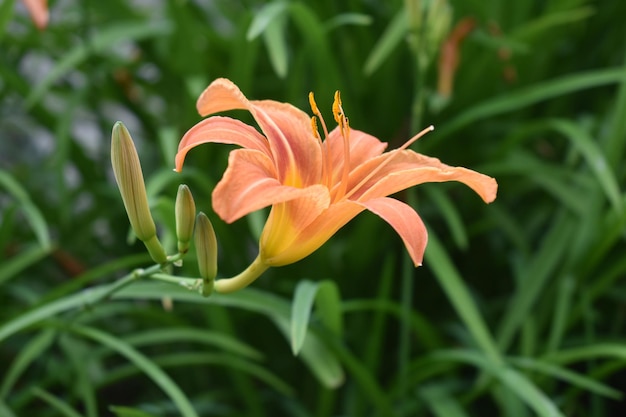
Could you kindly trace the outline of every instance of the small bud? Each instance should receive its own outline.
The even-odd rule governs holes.
[[[193,232],[196,213],[196,209],[193,197],[187,185],[181,184],[178,189],[175,206],[176,231],[178,242],[178,250],[182,255],[188,251]]]
[[[112,133],[111,158],[114,173],[132,229],[140,240],[144,243],[154,261],[161,264],[167,262],[167,256],[156,235],[156,227],[150,212],[142,171],[138,155],[131,137],[127,129],[120,121],[114,125]]]
[[[211,223],[207,216],[201,211],[196,219],[194,238],[200,275],[203,279],[202,294],[207,297],[213,292],[214,281],[217,274],[217,242],[215,233]]]

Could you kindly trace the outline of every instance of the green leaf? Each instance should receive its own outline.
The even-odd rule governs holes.
[[[7,34],[7,26],[13,17],[14,11],[15,0],[3,0],[0,6],[0,42],[6,32]]]
[[[270,61],[277,75],[281,78],[285,78],[287,74],[288,68],[287,35],[285,31],[286,25],[286,16],[282,15],[277,17],[268,25],[263,33],[263,38],[269,54]]]
[[[517,366],[528,370],[538,372],[554,378],[559,379],[594,393],[615,399],[620,399],[624,396],[621,391],[608,386],[590,378],[585,375],[577,373],[566,368],[537,359],[525,357],[523,358],[508,358],[512,363]]]
[[[482,119],[493,118],[498,115],[527,107],[533,104],[554,98],[562,97],[581,90],[617,83],[623,81],[624,67],[618,67],[589,71],[561,77],[526,87],[523,87],[516,91],[510,91],[500,96],[478,103],[448,122],[436,131],[436,135],[422,144],[424,151],[428,150],[438,142],[464,127]]]
[[[57,333],[53,330],[48,329],[39,333],[27,343],[21,347],[19,353],[13,360],[9,368],[4,371],[2,386],[0,388],[0,398],[6,398],[15,383],[18,379],[28,368],[35,360],[39,359],[52,343]]]
[[[408,19],[406,15],[406,11],[401,8],[389,24],[382,35],[378,40],[365,62],[363,71],[365,75],[371,75],[378,69],[405,37],[409,28],[408,23]]]
[[[72,49],[57,61],[57,63],[52,69],[32,90],[25,101],[26,108],[30,108],[44,96],[54,83],[84,62],[91,56],[97,54],[105,52],[110,48],[114,47],[121,42],[126,42],[137,41],[153,37],[157,37],[165,35],[171,32],[172,27],[169,21],[163,21],[156,25],[152,22],[128,23],[123,23],[111,25],[97,33],[85,43],[79,45]]]
[[[509,390],[524,402],[540,416],[545,417],[565,417],[554,403],[525,376],[514,369],[503,365],[494,365],[493,362],[478,352],[465,349],[457,349],[453,350],[441,350],[430,356],[435,360],[451,361],[457,361],[467,363],[475,366],[492,375],[496,378]]]
[[[109,409],[118,417],[157,417],[154,415],[138,409],[128,407],[116,406],[110,406]]]
[[[332,30],[338,27],[349,25],[366,26],[370,25],[373,21],[372,17],[366,14],[356,13],[343,13],[334,16],[325,23],[326,30]]]
[[[56,410],[59,414],[68,417],[84,417],[75,410],[66,402],[60,398],[44,390],[37,387],[33,387],[32,390],[33,394],[48,404],[52,408]]]
[[[52,247],[44,247],[37,245],[33,245],[23,249],[16,255],[4,261],[0,266],[0,285],[1,285],[10,279],[17,276],[19,273],[49,255],[52,251]]]
[[[439,385],[427,385],[419,389],[420,398],[423,398],[433,415],[437,417],[468,417],[468,415],[456,399],[451,395],[446,387]]]
[[[93,328],[84,326],[72,325],[68,330],[93,340],[116,351],[130,361],[141,370],[149,377],[168,395],[179,411],[181,416],[186,417],[199,417],[190,401],[178,385],[160,368],[150,359],[134,348],[123,340],[112,335]]]
[[[42,248],[47,249],[52,248],[51,240],[47,224],[43,215],[39,209],[33,204],[26,190],[22,186],[22,185],[6,172],[0,170],[0,186],[2,186],[19,202],[22,209],[26,216],[27,221],[29,222]]]
[[[565,255],[573,234],[577,229],[571,226],[579,220],[561,216],[553,220],[551,229],[546,232],[546,236],[533,259],[525,267],[518,277],[519,287],[514,293],[512,299],[508,302],[509,306],[499,324],[497,334],[498,342],[501,349],[506,351],[514,336],[529,315],[538,298],[542,295],[542,291],[547,285],[552,276],[554,270],[559,267]]]
[[[286,1],[275,1],[264,5],[258,12],[256,12],[248,30],[246,37],[249,42],[257,38],[260,34],[264,32],[269,25],[282,15],[284,15],[289,5]]]
[[[452,305],[474,339],[476,343],[483,351],[486,357],[495,364],[502,364],[502,358],[493,338],[476,305],[462,279],[451,260],[445,251],[436,234],[429,229],[429,242],[425,254],[425,263],[434,273]]]
[[[617,180],[611,169],[610,165],[598,144],[592,139],[588,133],[571,121],[565,120],[553,120],[548,123],[552,128],[566,136],[579,151],[582,154],[591,170],[595,175],[608,200],[613,206],[617,213],[621,213],[623,209],[621,194]]]
[[[292,305],[290,333],[291,335],[291,347],[294,355],[298,354],[304,343],[307,334],[312,307],[316,297],[318,301],[316,304],[323,324],[336,335],[340,336],[342,332],[341,311],[341,306],[338,289],[335,283],[331,281],[325,281],[318,283],[304,280],[299,282],[296,288]]]

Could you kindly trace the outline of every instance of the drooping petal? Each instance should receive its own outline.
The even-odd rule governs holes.
[[[304,188],[299,188],[283,185],[276,178],[277,173],[272,160],[265,154],[257,150],[239,149],[230,153],[228,166],[223,177],[213,191],[212,199],[215,212],[225,221],[230,223],[249,213],[268,206],[303,197],[323,199],[317,196],[322,193],[328,194],[327,189],[321,185]]]
[[[218,112],[237,109],[248,110],[252,115],[269,141],[269,145],[278,168],[280,182],[296,186],[304,186],[316,183],[321,173],[321,149],[312,133],[309,116],[292,105],[271,100],[255,101],[248,100],[235,84],[226,79],[216,79],[207,87],[198,100],[197,107],[200,114],[204,116]]]
[[[271,155],[267,139],[263,136],[254,128],[238,120],[227,117],[215,116],[206,119],[198,123],[185,133],[179,144],[178,151],[175,158],[175,171],[180,171],[187,153],[192,148],[201,144],[210,143],[235,144],[246,148],[260,151],[270,157]]]
[[[426,247],[428,234],[424,224],[420,217],[413,208],[406,204],[392,198],[382,197],[360,202],[363,206],[389,223],[402,239],[416,267],[422,265],[423,255]]]
[[[429,182],[436,182],[457,181],[463,183],[473,189],[485,202],[490,203],[495,199],[497,191],[497,183],[493,178],[462,167],[453,167],[442,163],[436,158],[428,157],[409,150],[388,152],[361,165],[351,173],[348,189],[358,188],[349,198],[354,200],[365,201],[375,198],[387,196],[416,185]]]
[[[387,143],[382,142],[377,138],[362,131],[350,129],[349,142],[350,146],[349,151],[349,172],[358,166],[371,159],[382,154],[387,147]],[[332,175],[332,184],[336,184],[340,179],[343,171],[345,159],[343,139],[339,128],[337,127],[330,132],[328,137],[324,143],[325,146],[331,159]]]
[[[299,207],[286,205],[273,206],[271,213],[261,238],[261,252],[265,263],[274,266],[286,265],[298,261],[312,253],[320,247],[342,227],[366,208],[362,205],[352,201],[346,200],[339,203],[334,203],[320,211],[313,207],[303,210]]]

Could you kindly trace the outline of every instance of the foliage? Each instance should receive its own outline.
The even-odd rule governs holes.
[[[626,232],[626,83],[624,2],[591,0],[505,1],[349,1],[259,0],[49,1],[51,21],[45,30],[36,29],[19,1],[0,2],[0,275],[0,416],[101,416],[293,415],[298,416],[609,416],[624,413]],[[495,177],[499,183],[499,198],[487,207],[466,188],[450,184],[426,184],[399,196],[418,208],[431,234],[423,266],[414,270],[396,234],[375,216],[362,214],[314,254],[294,265],[271,269],[251,287],[236,293],[205,298],[182,287],[142,279],[151,262],[140,242],[129,239],[129,226],[110,166],[110,131],[117,119],[123,121],[135,139],[146,177],[151,208],[167,253],[175,253],[174,202],[179,183],[189,184],[198,207],[211,218],[219,241],[219,276],[239,273],[256,255],[256,241],[266,213],[262,212],[227,226],[211,210],[211,192],[226,166],[228,147],[207,145],[188,156],[198,168],[172,173],[178,139],[199,119],[194,107],[198,93],[216,77],[229,77],[250,97],[288,101],[308,111],[307,92],[314,91],[322,112],[330,108],[333,92],[339,88],[351,125],[397,146],[430,122],[437,128],[416,144],[416,150]],[[458,45],[460,58],[450,97],[437,89],[443,45],[454,25],[471,16],[475,27]],[[176,273],[182,276],[199,276],[192,252]]]

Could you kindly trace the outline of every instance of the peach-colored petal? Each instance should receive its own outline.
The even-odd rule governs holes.
[[[342,227],[366,208],[352,201],[346,200],[339,203],[335,203],[320,211],[313,206],[303,210],[293,205],[288,212],[293,217],[301,220],[296,222],[296,227],[286,229],[285,224],[292,224],[293,220],[290,221],[290,217],[285,215],[284,208],[280,208],[279,216],[272,216],[277,206],[273,207],[261,239],[261,250],[265,263],[272,266],[286,265],[298,261],[312,253],[320,247]],[[317,214],[314,218],[311,214]]]
[[[389,158],[391,160],[379,170],[349,197],[354,200],[365,201],[369,199],[387,196],[419,184],[429,182],[435,182],[456,181],[461,182],[473,189],[485,202],[489,203],[495,199],[497,190],[497,183],[493,178],[465,168],[449,166],[440,162],[437,158],[428,157],[409,150],[392,151],[366,162],[352,172],[348,189],[356,186],[359,182]]]
[[[328,191],[324,186],[318,185],[305,188],[299,188],[283,185],[276,178],[276,171],[272,160],[266,155],[260,151],[247,149],[240,149],[230,152],[228,167],[222,179],[214,189],[212,199],[215,212],[225,221],[230,223],[249,213],[268,206],[303,197],[314,198],[321,200],[328,195]],[[328,206],[328,200],[324,203]]]
[[[204,116],[218,112],[239,109],[248,110],[253,116],[268,140],[277,165],[281,182],[296,186],[306,186],[316,183],[321,175],[321,150],[317,141],[312,133],[309,116],[299,109],[289,104],[271,100],[253,101],[248,100],[235,84],[226,79],[221,78],[215,80],[207,87],[198,100],[197,107],[200,114]]]
[[[404,203],[392,198],[384,197],[380,198],[372,199],[359,203],[389,223],[402,239],[416,267],[422,265],[423,256],[427,242],[427,231],[423,222],[420,217],[413,208]]]
[[[349,137],[350,151],[349,171],[351,171],[368,160],[373,158],[382,154],[387,147],[387,143],[381,141],[373,136],[358,130],[351,129]],[[343,139],[338,127],[331,131],[324,144],[331,158],[331,165],[333,169],[333,177],[332,184],[336,184],[340,180],[344,165],[344,148]]]
[[[269,157],[271,154],[266,138],[259,133],[256,129],[238,120],[226,117],[216,116],[204,120],[195,125],[184,135],[179,144],[178,151],[175,160],[176,171],[180,171],[182,167],[187,152],[194,147],[206,143],[212,143],[235,144],[246,148],[260,151],[264,153]]]
[[[29,12],[33,21],[38,29],[42,30],[46,28],[49,19],[49,15],[47,3],[47,0],[23,0],[23,1]]]

